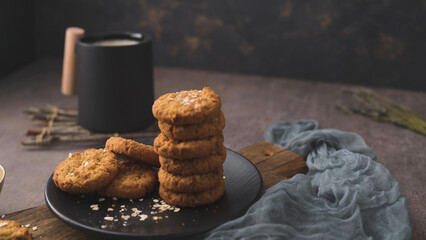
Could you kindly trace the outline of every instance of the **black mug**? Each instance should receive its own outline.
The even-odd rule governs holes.
[[[83,36],[76,43],[78,91],[78,106],[79,112],[78,121],[81,126],[95,132],[118,133],[140,131],[153,123],[154,119],[152,115],[152,105],[154,101],[153,88],[153,67],[152,38],[147,34],[127,32],[113,33]]]

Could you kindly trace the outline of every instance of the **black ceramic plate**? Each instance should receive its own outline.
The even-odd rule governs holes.
[[[72,226],[99,236],[116,238],[137,239],[181,238],[204,233],[225,222],[242,215],[260,196],[262,188],[262,178],[256,167],[248,160],[239,154],[228,149],[226,160],[224,164],[225,192],[221,199],[212,204],[195,208],[180,208],[180,211],[168,210],[161,212],[157,209],[152,209],[157,200],[161,200],[157,190],[145,197],[142,202],[138,199],[128,200],[106,198],[99,202],[100,197],[96,193],[81,195],[72,195],[59,190],[55,185],[51,176],[47,183],[45,194],[45,199],[48,207],[57,217]],[[139,216],[131,217],[132,207],[142,211],[139,215],[146,214],[148,218],[142,222]],[[139,141],[148,144],[152,144],[152,139],[139,139]],[[103,218],[107,216],[115,217],[116,221],[108,221]],[[99,209],[95,211],[90,207],[96,203]],[[126,221],[120,215],[130,216]],[[112,211],[107,210],[112,207]]]

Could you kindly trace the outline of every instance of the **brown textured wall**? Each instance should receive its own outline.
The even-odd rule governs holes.
[[[34,29],[35,26],[34,21],[34,15],[33,0],[1,0],[0,5],[0,82],[2,77],[34,60],[35,56]]]
[[[155,1],[108,0],[100,1],[66,0],[45,0],[36,2],[37,56],[53,55],[61,56],[65,27],[76,25],[85,28],[90,32],[121,30],[144,31],[154,36],[155,65],[202,69],[253,74],[301,78],[334,82],[351,83],[426,91],[426,40],[426,0],[403,1],[391,0],[375,1],[367,0],[347,1],[331,0],[319,1],[311,0],[299,1],[295,0],[273,1],[214,0],[180,1],[175,0]]]

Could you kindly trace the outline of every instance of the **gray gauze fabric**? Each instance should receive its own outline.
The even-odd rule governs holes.
[[[299,154],[305,158],[309,170],[306,175],[299,174],[288,180],[282,181],[269,189],[265,193],[243,216],[219,226],[208,235],[208,239],[411,239],[411,227],[407,211],[406,200],[402,194],[398,183],[385,167],[377,161],[377,157],[360,136],[354,133],[345,132],[333,129],[321,129],[316,121],[310,120],[281,122],[271,125],[265,135],[267,141]]]

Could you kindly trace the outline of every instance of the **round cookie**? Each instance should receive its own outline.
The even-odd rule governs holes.
[[[159,163],[158,154],[154,150],[153,146],[142,144],[130,139],[126,139],[121,137],[111,137],[106,141],[105,148],[115,153],[119,156],[126,158],[128,158],[144,163],[157,167],[161,166]]]
[[[169,138],[180,140],[184,140],[197,139],[209,137],[217,134],[224,129],[225,125],[225,119],[222,110],[218,115],[211,118],[199,124],[189,125],[172,125],[166,122],[159,121],[158,125],[162,133],[163,133]]]
[[[218,135],[212,136],[207,138],[194,140],[182,141],[174,139],[168,138],[162,133],[157,136],[154,141],[154,148],[157,153],[161,156],[166,158],[177,159],[189,159],[206,157],[207,156],[217,154],[223,147],[224,137],[221,131]]]
[[[30,231],[26,228],[21,226],[21,224],[14,221],[8,220],[0,220],[0,239],[19,240],[32,240],[32,235]]]
[[[113,181],[109,185],[103,189],[98,191],[102,195],[110,197],[115,197],[125,199],[131,199],[142,198],[148,193],[152,191],[155,187],[157,183],[158,178],[157,173],[153,168],[147,165],[138,163],[131,161],[126,160],[124,161],[119,161],[118,166],[118,171],[117,175]]]
[[[153,104],[152,110],[154,117],[161,121],[174,125],[198,124],[203,122],[220,113],[221,101],[219,96],[209,87],[205,87],[201,90],[195,90],[183,91],[175,93],[170,93],[160,96]]]
[[[57,187],[66,192],[74,194],[80,194],[95,191],[108,185],[116,176],[118,169],[118,162],[115,154],[109,151],[102,149],[89,149],[81,153],[74,153],[62,162],[58,164],[54,172],[53,179]]]
[[[160,185],[159,192],[161,198],[167,203],[174,206],[187,207],[195,207],[212,203],[216,201],[221,198],[224,193],[225,188],[225,184],[224,179],[217,184],[215,188],[205,191],[196,193],[177,193],[170,191],[166,189]]]
[[[223,168],[221,167],[214,171],[202,174],[192,175],[187,176],[175,175],[168,172],[160,168],[158,175],[160,186],[171,191],[178,193],[193,193],[205,191],[214,188],[223,178]]]
[[[193,159],[183,160],[178,160],[165,158],[160,156],[160,160],[161,168],[169,173],[178,175],[185,176],[197,174],[201,174],[213,171],[218,168],[222,167],[223,164],[226,158],[226,149],[224,146],[217,155],[211,155],[206,157]]]

